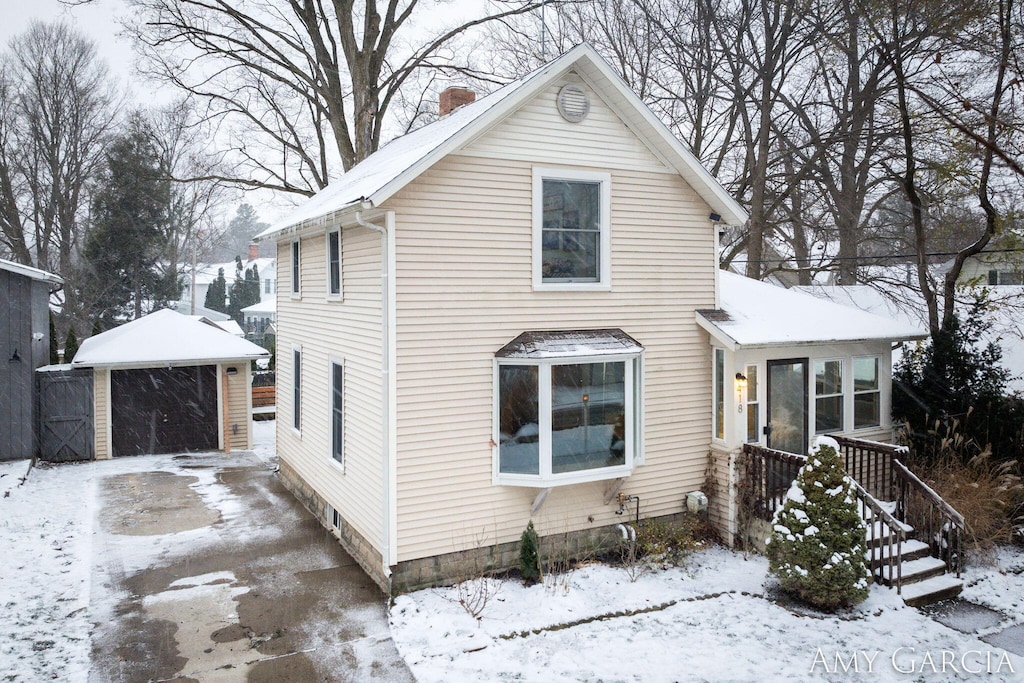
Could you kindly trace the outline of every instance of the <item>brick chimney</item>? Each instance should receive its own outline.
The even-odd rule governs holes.
[[[439,116],[444,117],[459,107],[471,103],[475,101],[475,92],[466,88],[458,87],[449,87],[440,94],[439,103]]]
[[[256,242],[251,242],[248,246],[248,261],[252,261],[259,258],[259,246]]]

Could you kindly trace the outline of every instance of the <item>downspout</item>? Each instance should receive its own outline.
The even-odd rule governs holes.
[[[395,484],[393,473],[395,464],[392,452],[392,414],[394,369],[393,336],[394,314],[392,274],[394,270],[394,211],[387,211],[384,215],[385,223],[383,227],[364,219],[360,210],[355,213],[355,224],[379,233],[381,240],[381,377],[382,404],[381,446],[382,470],[382,534],[381,541],[382,569],[384,577],[390,577],[392,561],[395,551],[392,541],[395,536],[393,529],[396,521],[392,512]]]

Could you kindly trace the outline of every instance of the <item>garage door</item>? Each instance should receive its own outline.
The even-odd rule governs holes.
[[[167,453],[187,451],[214,450],[218,447],[217,373],[215,365],[127,370],[112,370],[111,377],[112,452],[114,456]]]

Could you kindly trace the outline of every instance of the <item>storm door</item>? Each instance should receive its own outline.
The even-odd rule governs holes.
[[[804,455],[808,446],[808,359],[804,359],[771,360],[767,362],[768,377],[767,390],[767,425],[765,429],[768,448]]]

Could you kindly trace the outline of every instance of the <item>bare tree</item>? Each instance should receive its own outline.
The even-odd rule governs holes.
[[[66,278],[64,317],[79,315],[81,307],[74,284],[75,262],[85,229],[88,185],[96,173],[106,141],[117,120],[119,97],[93,43],[68,24],[33,22],[26,31],[12,40],[0,66],[0,231],[5,249],[18,261],[58,272]]]
[[[347,0],[179,0],[130,0],[135,16],[128,27],[145,59],[145,73],[176,86],[205,104],[205,116],[222,125],[222,132],[230,137],[235,169],[216,177],[244,187],[265,188],[307,195],[327,185],[338,162],[345,171],[375,151],[381,143],[390,108],[416,73],[425,68],[458,68],[443,52],[453,40],[475,26],[535,10],[540,4],[526,0],[503,0],[497,10],[413,41],[413,19],[439,3],[416,0],[366,0],[362,4]]]

